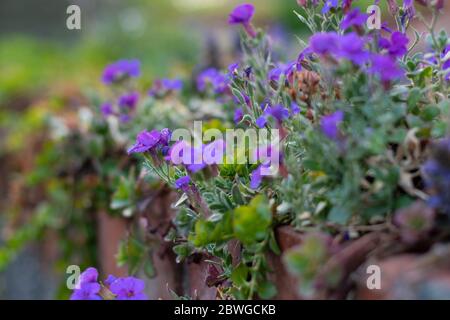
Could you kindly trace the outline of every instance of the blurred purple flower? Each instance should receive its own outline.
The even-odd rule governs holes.
[[[178,79],[170,79],[164,78],[166,79],[162,79],[162,83],[163,87],[164,88],[169,91],[179,91],[183,88],[183,84],[182,80]]]
[[[328,13],[331,9],[332,8],[334,8],[338,6],[338,0],[325,0],[325,3],[323,8],[322,9],[322,14],[324,14]]]
[[[291,115],[293,115],[297,114],[301,112],[301,110],[298,104],[294,102],[292,102],[291,105]]]
[[[177,189],[181,189],[185,191],[189,185],[191,180],[189,176],[185,176],[181,177],[175,181],[175,188]]]
[[[251,4],[243,4],[236,7],[235,7],[231,13],[230,13],[228,22],[231,24],[246,24],[250,23],[255,11],[254,6]]]
[[[74,290],[70,298],[72,300],[101,300],[101,297],[98,295],[102,287],[97,283],[98,276],[98,272],[95,268],[91,267],[82,272],[80,276],[77,283],[78,289]]]
[[[100,284],[96,283],[83,283],[85,284],[81,284],[79,289],[75,289],[72,294],[70,298],[70,300],[102,300],[102,299],[99,294],[101,288]]]
[[[391,34],[391,36],[390,40],[382,37],[379,40],[379,48],[387,50],[388,54],[393,57],[400,57],[404,56],[407,52],[408,50],[407,46],[409,42],[409,40],[407,36],[400,32],[396,31]]]
[[[110,286],[113,282],[117,280],[117,279],[118,278],[113,275],[109,275],[105,281],[104,282],[106,286]]]
[[[344,58],[351,61],[357,65],[361,65],[368,61],[370,56],[368,52],[364,50],[365,42],[355,33],[350,33],[345,35],[341,36],[340,41],[340,46],[338,50],[335,54],[338,57]]]
[[[92,283],[97,282],[98,277],[98,273],[97,269],[93,267],[89,267],[80,275],[79,282],[80,284],[87,283]]]
[[[119,121],[122,123],[126,123],[130,121],[131,120],[131,116],[127,114],[120,114],[119,117]]]
[[[283,72],[282,68],[280,67],[277,67],[273,68],[269,71],[268,76],[269,80],[274,82],[278,82]]]
[[[157,79],[154,81],[152,86],[148,93],[149,93],[149,95],[154,97],[159,96],[163,96],[170,92],[172,92],[181,91],[183,87],[183,83],[182,80],[178,79],[171,79],[166,78],[162,79]]]
[[[263,175],[261,174],[261,170],[263,166],[269,167],[266,165],[261,164],[255,170],[254,169],[250,175],[250,188],[255,189],[259,188],[260,184],[262,183]]]
[[[256,33],[251,25],[251,20],[254,14],[255,10],[253,5],[251,4],[241,4],[243,5],[239,5],[233,9],[229,16],[228,22],[232,25],[237,24],[242,24],[246,31],[249,36],[254,37],[256,36]]]
[[[140,74],[140,64],[139,60],[133,59],[135,60],[127,60],[119,60],[113,63],[108,65],[104,70],[102,78],[103,83],[108,85],[129,77],[138,77]]]
[[[119,97],[118,105],[122,108],[134,109],[139,99],[139,93],[137,92],[132,92],[123,95]]]
[[[345,16],[343,20],[342,21],[340,26],[342,30],[345,30],[349,28],[354,26],[359,27],[365,24],[369,15],[361,13],[359,8],[355,8],[347,14]]]
[[[159,141],[160,145],[165,146],[167,146],[170,140],[172,132],[167,128],[165,128],[160,131],[160,139]]]
[[[266,115],[270,116],[275,119],[278,123],[280,123],[284,120],[288,119],[289,117],[289,110],[285,108],[281,105],[277,105],[273,107],[267,107],[265,111]]]
[[[259,128],[263,128],[266,124],[267,123],[267,119],[266,116],[262,115],[256,119],[256,124]]]
[[[370,58],[372,64],[368,71],[373,74],[377,74],[383,82],[387,82],[401,78],[404,74],[402,70],[398,67],[394,59],[389,56],[382,55],[378,54],[373,54]]]
[[[321,127],[322,131],[329,139],[333,140],[337,140],[339,137],[339,126],[342,122],[344,118],[344,113],[341,111],[337,111],[329,115],[323,116],[321,119]]]
[[[264,112],[261,116],[257,118],[256,123],[258,127],[263,128],[266,124],[268,120],[268,118],[273,117],[271,118],[275,119],[278,124],[282,124],[280,123],[288,118],[289,118],[289,110],[285,108],[281,105],[277,105],[273,107],[267,106],[264,111]]]
[[[228,66],[228,75],[231,79],[235,78],[238,73],[240,65],[236,62],[237,63],[232,63],[232,64]]]
[[[116,300],[145,300],[148,298],[144,292],[145,284],[143,280],[132,277],[127,277],[125,278],[119,278],[113,282],[110,286],[110,291],[116,295]]]
[[[215,68],[208,68],[200,73],[196,79],[197,85],[197,89],[201,92],[205,91],[210,84],[215,93],[223,93],[227,90],[228,86],[228,81],[227,77]]]
[[[317,33],[310,37],[310,50],[315,53],[321,55],[330,54],[334,52],[339,46],[339,35],[334,32],[330,32],[326,33]]]
[[[234,120],[235,124],[237,124],[242,120],[244,115],[243,112],[242,108],[239,108],[235,110],[234,116]]]
[[[103,116],[106,117],[107,117],[114,114],[113,107],[111,103],[107,102],[101,105],[100,110]]]

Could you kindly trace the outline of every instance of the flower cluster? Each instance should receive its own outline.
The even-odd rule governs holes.
[[[110,274],[107,279],[103,283],[99,283],[98,278],[98,272],[95,268],[90,267],[81,274],[76,284],[76,287],[71,296],[71,300],[114,300],[112,299],[121,300],[146,300],[147,297],[144,291],[145,289],[145,284],[143,280],[133,277],[118,278]]]
[[[104,117],[107,118],[111,116],[117,117],[122,123],[126,123],[130,121],[136,111],[136,108],[139,101],[139,93],[134,90],[126,90],[120,91],[119,95],[115,95],[112,101],[105,102],[101,105],[100,110]],[[137,60],[119,60],[107,66],[104,70],[102,78],[104,84],[109,85],[115,84],[117,85],[128,79],[138,77],[140,74],[140,62]]]
[[[138,77],[141,73],[140,68],[140,63],[137,59],[131,60],[127,60],[119,60],[111,64],[106,67],[103,73],[102,79],[103,83],[108,85],[115,84],[127,79],[132,78]]]
[[[164,97],[172,93],[175,93],[181,91],[183,87],[183,83],[182,80],[178,79],[170,79],[164,78],[166,79],[158,79],[153,82],[153,85],[149,91],[149,95],[153,97],[158,97],[156,98]]]
[[[199,92],[204,92],[210,89],[216,94],[220,94],[224,93],[228,91],[228,77],[215,68],[208,68],[200,73],[197,77],[196,84],[197,82],[197,88]]]

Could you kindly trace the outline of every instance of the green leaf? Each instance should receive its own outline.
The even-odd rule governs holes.
[[[252,199],[252,200],[248,206],[240,206],[234,210],[233,228],[234,230],[235,236],[245,244],[252,244],[261,240],[263,240],[267,233],[272,220],[272,216],[267,198],[263,195],[259,195]]]
[[[246,284],[249,271],[248,267],[242,263],[241,263],[232,271],[231,275],[231,279],[234,285],[238,287],[244,286]]]
[[[344,224],[348,221],[351,216],[351,212],[349,210],[342,207],[333,207],[328,216],[328,219],[332,222],[334,222],[340,224]]]
[[[259,284],[257,290],[258,296],[263,299],[270,299],[274,297],[277,293],[277,289],[275,285],[272,283],[268,281],[264,281]]]
[[[240,190],[238,185],[234,185],[232,189],[232,194],[234,202],[238,205],[242,205],[245,204],[245,201],[243,196]]]
[[[419,110],[418,105],[422,95],[421,90],[417,88],[413,88],[410,92],[408,97],[407,100],[408,110],[414,114],[417,114]]]
[[[436,106],[427,106],[422,112],[420,116],[421,116],[421,118],[427,121],[430,121],[434,119],[438,116],[440,115],[440,109]]]
[[[269,240],[269,246],[272,251],[276,254],[278,255],[281,254],[281,249],[280,249],[276,240],[274,232],[272,230]]]
[[[180,244],[173,247],[173,250],[177,255],[176,261],[179,263],[180,262],[189,256],[192,252],[192,247],[187,243],[182,243],[184,244]]]
[[[144,273],[145,273],[147,277],[151,278],[155,277],[156,273],[153,263],[154,262],[150,259],[147,259],[144,263]]]

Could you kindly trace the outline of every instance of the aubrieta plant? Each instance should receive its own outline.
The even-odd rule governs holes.
[[[213,97],[227,108],[225,123],[234,124],[237,129],[278,130],[281,141],[279,148],[279,167],[276,173],[269,176],[261,174],[261,170],[271,168],[271,163],[262,159],[257,164],[207,163],[201,161],[197,164],[174,162],[172,150],[178,144],[187,142],[170,142],[170,129],[160,128],[141,132],[129,152],[143,154],[147,168],[180,193],[180,198],[174,205],[177,211],[173,228],[165,238],[175,244],[174,249],[179,262],[193,254],[201,254],[212,267],[207,284],[217,286],[219,297],[241,299],[270,298],[277,294],[276,287],[267,279],[270,269],[267,259],[268,250],[280,254],[274,234],[276,226],[290,224],[300,231],[321,230],[333,235],[342,232],[348,240],[348,230],[356,226],[389,224],[398,209],[398,228],[416,228],[405,236],[410,243],[415,235],[427,233],[434,225],[434,212],[447,215],[450,207],[447,187],[449,143],[446,139],[437,143],[431,160],[427,161],[431,144],[446,137],[448,129],[450,62],[450,43],[446,32],[434,29],[444,1],[388,1],[395,25],[383,24],[381,29],[369,30],[366,25],[371,16],[352,6],[352,1],[299,1],[298,19],[313,32],[296,59],[289,61],[273,61],[268,36],[251,22],[255,11],[252,4],[239,5],[229,14],[229,24],[241,26],[242,57],[225,70],[207,69],[199,74],[196,83],[199,94]],[[304,296],[313,295],[315,285],[314,278],[330,251],[323,239],[311,237],[304,243],[284,256],[289,269],[303,281],[299,290]],[[222,141],[204,141],[203,146],[191,147],[193,158],[201,155],[195,148],[205,149]],[[247,146],[236,152],[247,157],[259,147]],[[410,24],[414,19],[423,24],[427,32],[419,32]],[[428,22],[421,14],[426,11],[433,21]],[[425,10],[416,10],[415,5],[423,6]],[[323,254],[316,256],[318,247]]]
[[[217,297],[223,299],[273,298],[278,292],[269,278],[271,268],[267,253],[281,254],[276,237],[276,228],[287,224],[306,236],[303,242],[284,253],[283,260],[291,273],[299,278],[299,293],[306,297],[317,297],[318,292],[334,288],[341,282],[340,268],[329,270],[323,267],[339,246],[332,237],[348,241],[362,234],[351,230],[394,229],[401,240],[409,245],[422,241],[436,229],[448,226],[450,209],[449,178],[450,141],[448,135],[450,63],[450,42],[445,31],[436,31],[436,23],[444,1],[388,1],[392,24],[383,23],[381,29],[368,29],[367,22],[373,13],[366,13],[354,6],[352,0],[298,0],[297,18],[313,32],[307,42],[300,41],[302,49],[292,61],[274,61],[269,36],[253,24],[255,9],[251,4],[238,5],[229,15],[228,24],[241,29],[241,56],[224,71],[209,67],[198,74],[194,84],[198,94],[183,104],[179,95],[184,83],[178,79],[156,79],[147,94],[141,94],[135,81],[140,74],[140,63],[135,60],[119,60],[105,68],[102,80],[111,89],[109,97],[100,107],[102,118],[94,136],[101,136],[122,151],[128,145],[128,162],[111,171],[111,166],[100,165],[107,173],[105,180],[120,181],[110,200],[110,207],[127,217],[134,216],[145,199],[140,193],[149,184],[153,187],[165,184],[180,195],[172,206],[177,213],[164,239],[172,244],[178,262],[200,256],[209,266],[206,284],[217,288]],[[142,281],[132,277],[117,279],[111,276],[102,284],[98,283],[96,269],[88,269],[82,275],[80,285],[73,293],[72,299],[145,299]],[[190,126],[191,120],[209,120],[207,127],[222,132],[230,128],[268,133],[268,138],[260,143],[231,146],[221,139],[201,139],[199,144],[172,139],[176,129]],[[119,262],[131,265],[130,273],[135,274],[142,261],[130,256],[126,248],[135,246],[144,258],[147,244],[145,233],[136,232],[119,251]],[[224,112],[214,110],[200,110],[210,104]],[[235,158],[225,157],[232,148]],[[135,160],[143,165],[142,175]],[[420,23],[424,32],[414,29]],[[273,143],[272,137],[279,137],[279,143]],[[424,16],[431,16],[430,23]]]

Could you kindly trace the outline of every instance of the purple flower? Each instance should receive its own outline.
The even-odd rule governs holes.
[[[281,105],[277,105],[275,106],[266,108],[265,113],[269,116],[273,117],[278,123],[280,123],[284,120],[289,118],[289,110],[285,108]]]
[[[228,75],[231,79],[236,77],[235,76],[238,74],[239,66],[240,66],[239,63],[236,62],[228,66]]]
[[[104,282],[106,286],[110,286],[113,282],[117,280],[118,278],[113,275],[109,275],[105,281]]]
[[[306,47],[306,48],[302,50],[299,54],[297,58],[296,64],[296,68],[298,71],[302,70],[302,63],[305,59],[305,57],[311,55],[312,51],[310,47]]]
[[[116,295],[116,300],[145,300],[148,298],[144,292],[145,284],[143,280],[132,277],[127,277],[125,278],[120,278],[113,282],[110,286],[110,291]]]
[[[243,5],[239,5],[233,9],[229,16],[229,21],[228,19],[229,24],[241,24],[245,25],[249,24],[254,14],[255,9],[253,5],[251,4],[241,4]]]
[[[407,52],[408,50],[407,46],[409,42],[409,41],[408,37],[404,34],[400,32],[396,31],[391,34],[391,39],[389,40],[385,38],[381,37],[379,40],[379,48],[387,50],[388,54],[393,57],[400,57],[404,56]]]
[[[365,63],[369,58],[369,53],[364,50],[365,43],[357,34],[353,33],[349,33],[341,37],[340,42],[340,46],[337,52],[336,51],[336,56],[347,59],[351,61],[357,65],[361,65]]]
[[[104,70],[102,78],[103,83],[108,85],[129,77],[138,77],[140,74],[140,64],[139,60],[133,59],[135,60],[119,60],[113,63],[108,65]]]
[[[291,115],[293,115],[297,114],[301,112],[301,110],[297,103],[293,102],[291,104]]]
[[[234,122],[237,124],[242,120],[244,115],[243,116],[243,112],[242,108],[239,108],[235,110],[234,117]]]
[[[189,184],[191,180],[189,176],[184,176],[182,177],[181,177],[175,181],[175,188],[177,189],[181,189],[185,191],[189,185]]]
[[[254,169],[250,175],[250,188],[254,189],[258,189],[262,182],[264,175],[262,174],[262,170],[264,169],[268,170],[270,167],[270,163],[260,164],[255,170]]]
[[[323,116],[321,120],[321,129],[325,136],[332,140],[337,140],[339,136],[339,126],[342,122],[344,117],[344,113],[341,111],[337,111],[329,115]]]
[[[130,121],[131,119],[130,115],[126,114],[120,114],[119,117],[119,121],[122,123],[126,123]]]
[[[360,12],[359,8],[355,8],[346,15],[342,21],[340,26],[342,30],[345,30],[349,28],[354,26],[359,27],[365,24],[367,20],[368,17],[369,16]]]
[[[100,110],[104,117],[110,116],[110,115],[114,114],[113,107],[111,103],[107,102],[101,105]]]
[[[78,289],[75,289],[71,296],[70,300],[101,300],[101,297],[98,295],[102,287],[97,283],[98,276],[98,272],[95,268],[91,267],[83,272],[80,276],[77,283]]]
[[[253,189],[257,189],[260,185],[262,181],[261,169],[259,168],[262,166],[258,166],[250,175],[250,187]]]
[[[275,67],[269,71],[268,76],[269,80],[274,82],[278,82],[283,72],[282,68],[280,67]]]
[[[156,130],[152,130],[151,132],[146,131],[142,131],[142,132],[138,134],[135,145],[134,145],[128,150],[128,154],[135,153],[142,153],[151,149],[157,146],[161,138],[161,134],[160,132]]]
[[[196,81],[197,83],[197,88],[201,93],[207,90],[208,85],[211,85],[215,93],[223,93],[227,90],[228,86],[228,78],[215,68],[210,68],[205,70],[199,74]]]
[[[331,9],[332,8],[334,8],[338,6],[338,0],[326,0],[323,8],[322,9],[322,14],[324,14],[328,13]]]
[[[122,108],[134,109],[139,99],[139,93],[135,92],[133,92],[131,93],[125,94],[119,97],[118,105]]]
[[[269,71],[268,76],[269,81],[271,81],[277,83],[279,80],[282,74],[284,74],[286,78],[290,77],[296,70],[300,70],[297,66],[297,61],[291,61],[290,63],[284,64],[280,63],[274,68]]]
[[[256,119],[256,124],[259,128],[263,128],[266,124],[267,123],[267,119],[265,115],[262,115]]]
[[[166,79],[162,79],[162,84],[165,89],[169,91],[178,91],[182,89],[183,88],[183,84],[182,80],[178,79],[170,79],[164,78]]]
[[[160,145],[165,146],[167,146],[170,140],[172,134],[170,130],[167,128],[165,128],[160,131],[160,139],[159,141]]]
[[[70,300],[102,300],[102,299],[99,295],[101,288],[100,284],[96,283],[83,283],[85,284],[81,284],[79,289],[75,289],[70,298]]]
[[[415,11],[413,0],[404,0],[403,3],[404,13],[402,17],[401,16],[402,21],[402,25],[404,25],[404,21],[407,16],[410,19],[414,18],[416,12]]]
[[[97,282],[98,276],[98,271],[93,267],[89,267],[82,273],[81,274],[79,280],[80,284],[87,283],[92,283]]]
[[[256,119],[256,125],[261,128],[263,128],[266,124],[269,117],[270,117],[274,118],[277,122],[279,125],[284,120],[288,118],[289,118],[289,110],[285,108],[281,105],[277,105],[273,107],[267,106],[264,111],[264,112],[261,116]]]
[[[229,24],[242,24],[242,25],[247,33],[250,37],[256,37],[256,33],[251,24],[251,20],[254,14],[255,9],[253,5],[251,4],[242,4],[233,9],[229,16],[229,21],[228,19]]]
[[[164,78],[166,79],[156,79],[153,83],[152,87],[149,91],[149,95],[154,97],[159,96],[163,96],[170,92],[174,92],[182,90],[183,86],[183,84],[182,80],[178,79],[170,79]]]
[[[317,33],[313,35],[310,39],[310,45],[309,47],[311,51],[317,54],[322,55],[330,54],[336,51],[339,46],[339,35],[334,32],[330,32],[326,33]]]
[[[407,52],[408,50],[407,46],[409,42],[409,41],[408,37],[404,34],[400,32],[393,32],[391,36],[391,44],[389,48],[388,47],[388,51],[391,56],[398,57],[404,56]]]
[[[383,82],[388,82],[403,77],[403,72],[397,65],[395,61],[390,56],[386,56],[378,54],[373,54],[370,59],[372,64],[370,68],[369,67],[369,72],[373,74],[377,74]]]

